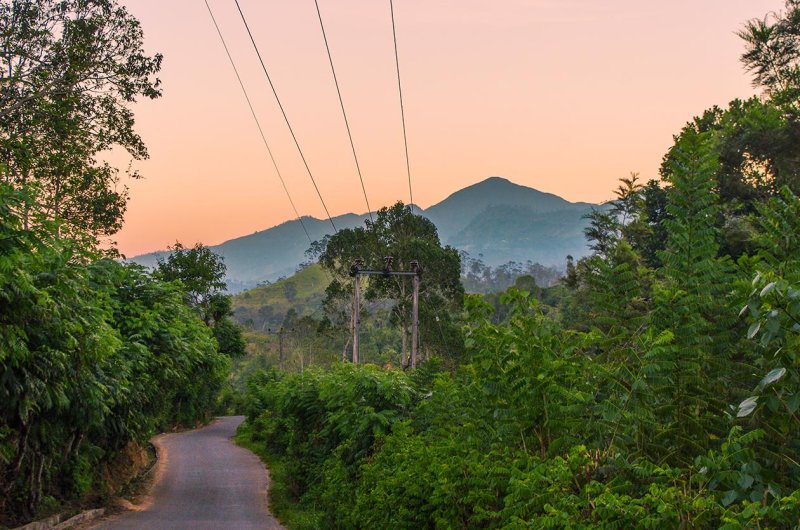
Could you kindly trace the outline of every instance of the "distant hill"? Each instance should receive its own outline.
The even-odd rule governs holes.
[[[299,220],[285,222],[277,226],[210,247],[212,251],[223,257],[227,268],[227,280],[229,292],[237,292],[254,287],[264,282],[272,282],[282,277],[291,276],[296,271],[299,264],[305,261],[304,253],[310,246]],[[319,240],[333,231],[328,220],[321,220],[306,216],[302,218],[312,240]],[[338,229],[351,228],[362,225],[367,215],[346,214],[332,219]],[[131,261],[153,268],[159,259],[167,255],[166,250],[134,257]]]
[[[535,189],[519,185],[500,177],[492,177],[454,193],[442,201],[425,210],[423,214],[435,223],[442,239],[447,240],[455,236],[486,210],[495,207],[514,207],[527,208],[540,214],[562,211],[586,211],[595,205],[587,203],[571,203],[556,195],[539,191]]]
[[[587,221],[582,217],[598,205],[570,202],[556,195],[519,185],[499,177],[493,177],[458,191],[426,210],[415,207],[414,211],[429,218],[436,224],[442,241],[475,257],[481,256],[486,265],[497,266],[512,261],[525,262],[529,260],[549,266],[562,266],[568,253],[577,258],[588,254],[588,248],[582,233]],[[309,245],[299,221],[293,220],[259,232],[231,240],[210,248],[225,259],[229,291],[237,292],[293,274],[302,261]],[[312,240],[318,240],[333,232],[329,221],[303,217]],[[367,215],[347,214],[333,219],[338,229],[361,226]],[[154,266],[158,258],[165,256],[165,251],[135,257],[130,260],[148,266]]]
[[[233,299],[234,319],[256,331],[276,330],[281,326],[287,312],[292,308],[301,316],[309,315],[317,317],[321,317],[322,302],[325,290],[330,281],[320,265],[312,265],[287,278],[281,280],[271,285],[260,286],[235,295]]]
[[[549,266],[562,266],[568,253],[577,258],[589,253],[583,232],[587,223],[583,216],[600,205],[579,202],[572,203],[556,195],[519,185],[499,177],[492,177],[457,192],[422,213],[436,224],[442,241],[475,257],[481,254],[486,265],[498,266],[511,261],[534,261]]]

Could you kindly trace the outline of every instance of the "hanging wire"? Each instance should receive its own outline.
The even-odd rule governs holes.
[[[338,232],[325,202],[300,145],[294,130],[291,125],[286,112],[277,93],[277,91],[269,74],[259,49],[255,41],[246,18],[239,3],[239,0],[234,0],[249,37],[257,55],[263,71],[265,75],[285,121],[309,176],[325,211],[327,217],[334,231]]]
[[[252,103],[223,35],[208,1],[204,0],[207,8],[230,63],[241,88],[268,154],[283,188],[297,219],[300,223],[302,228],[310,243],[314,243],[313,242],[303,220],[297,209],[280,171]]]
[[[336,72],[321,13],[318,0],[314,0],[320,26],[327,53],[338,97],[348,136],[352,151],[353,156],[370,220],[374,222],[372,214],[372,210],[369,203],[364,181],[359,161],[357,156],[355,147],[341,92]]]
[[[402,88],[397,41],[396,28],[393,4],[393,0],[389,0],[390,7],[395,58],[400,106],[404,143],[410,202],[409,208],[413,214],[413,197],[410,166],[406,126]]]

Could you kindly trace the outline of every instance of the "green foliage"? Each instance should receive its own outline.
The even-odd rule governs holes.
[[[755,86],[764,86],[773,98],[781,102],[795,103],[800,95],[800,21],[800,4],[795,0],[786,0],[786,11],[780,14],[774,13],[763,19],[749,20],[738,34],[745,42],[747,48],[742,57],[742,61],[747,69],[753,73]]]
[[[145,442],[156,430],[177,423],[191,424],[206,418],[229,367],[226,357],[220,355],[210,331],[185,302],[180,286],[156,280],[141,268],[99,258],[75,241],[55,236],[56,229],[41,220],[34,231],[24,229],[21,220],[26,201],[32,198],[0,185],[0,410],[0,504],[4,524],[15,517],[32,515],[46,498],[80,498],[96,485],[104,465],[129,441]]]
[[[224,278],[226,269],[222,258],[215,254],[208,248],[199,243],[191,248],[184,247],[180,242],[176,242],[165,259],[159,260],[156,270],[156,276],[165,282],[180,281],[185,291],[189,302],[196,307],[206,322],[212,322],[215,296],[225,288]]]
[[[139,22],[115,0],[15,0],[0,3],[0,45],[4,51],[0,58],[0,159],[7,167],[6,181],[19,190],[37,183],[40,191],[37,199],[48,219],[64,222],[59,231],[108,235],[120,230],[127,201],[127,190],[118,183],[118,170],[99,159],[102,153],[119,146],[135,159],[147,158],[147,150],[134,128],[134,117],[129,105],[139,97],[156,98],[160,96],[160,82],[156,77],[161,65],[161,55],[149,56],[143,50],[143,33]],[[23,221],[26,226],[34,221],[23,211]],[[34,209],[34,203],[27,203],[28,209]]]
[[[109,260],[116,250],[99,251],[97,238],[118,232],[127,203],[127,189],[119,184],[118,170],[102,160],[101,155],[119,146],[135,159],[147,158],[147,150],[135,130],[131,104],[140,97],[159,98],[161,56],[144,54],[142,26],[115,0],[17,0],[0,3],[0,231],[0,527],[54,511],[62,501],[78,501],[102,491],[105,470],[128,442],[144,443],[157,430],[177,424],[191,425],[207,419],[229,368],[229,358],[221,354],[211,331],[187,304],[181,284],[162,281],[139,268]],[[214,322],[226,318],[231,306],[215,303]],[[228,329],[226,344],[241,345]]]
[[[246,342],[243,335],[242,329],[228,318],[217,320],[213,328],[213,333],[218,345],[219,351],[231,357],[241,357],[245,352]]]
[[[563,284],[545,291],[527,279],[498,297],[466,296],[463,362],[443,371],[432,364],[408,374],[369,367],[344,367],[290,376],[268,372],[252,378],[246,402],[251,439],[288,470],[286,486],[319,526],[338,528],[797,528],[800,520],[800,369],[800,200],[797,196],[797,74],[800,3],[788,0],[786,12],[748,24],[742,32],[749,48],[744,60],[768,90],[766,97],[732,102],[726,110],[715,107],[683,128],[664,160],[661,183],[640,184],[635,174],[623,180],[609,206],[592,214],[587,234],[595,254],[576,263],[569,257]],[[323,253],[323,262],[342,278],[353,257],[375,237],[386,237],[388,224],[375,232],[352,230]],[[346,283],[334,281],[328,294],[346,299]],[[404,218],[393,231],[401,233],[416,221]],[[390,211],[386,219],[402,218],[400,209]]]
[[[674,148],[669,171],[671,186],[667,209],[671,216],[665,223],[668,234],[666,249],[658,255],[663,263],[655,295],[654,325],[674,333],[674,342],[657,361],[672,366],[655,389],[664,399],[659,406],[664,420],[662,437],[670,439],[669,445],[675,444],[677,458],[705,449],[712,436],[723,436],[722,412],[727,406],[724,397],[735,370],[723,368],[730,357],[732,318],[724,316],[730,304],[725,297],[730,289],[725,260],[718,260],[717,230],[714,221],[718,208],[715,195],[712,190],[714,173],[718,163],[711,135],[685,131]]]
[[[222,292],[225,288],[224,280],[226,268],[222,258],[200,243],[191,248],[184,247],[180,242],[176,242],[167,258],[159,260],[154,275],[160,280],[166,282],[176,282],[184,293],[187,303],[197,311],[203,320],[212,330],[220,352],[232,357],[243,356],[246,345],[241,328],[230,318],[233,314],[231,296]]]
[[[594,386],[598,377],[586,376],[597,368],[583,352],[585,336],[560,332],[523,292],[511,291],[506,300],[514,309],[508,325],[492,324],[491,309],[474,296],[467,299],[471,323],[467,347],[471,362],[456,373],[438,372],[406,374],[367,367],[340,366],[331,371],[289,375],[267,372],[250,380],[247,430],[250,440],[291,470],[281,487],[295,492],[298,503],[319,516],[316,525],[335,528],[489,527],[528,528],[626,528],[703,527],[719,519],[724,509],[708,491],[694,486],[679,470],[641,460],[632,464],[611,451],[579,443],[596,435],[586,421],[596,413]]]

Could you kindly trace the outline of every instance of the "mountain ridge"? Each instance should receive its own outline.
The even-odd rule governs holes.
[[[585,214],[601,205],[582,202],[571,202],[557,195],[517,184],[503,177],[493,176],[454,192],[441,201],[425,209],[414,206],[413,212],[426,217],[436,224],[442,242],[481,258],[488,265],[496,266],[511,261],[532,261],[550,266],[563,264],[568,253],[578,258],[589,253],[583,234],[586,225]],[[209,247],[226,261],[228,289],[234,293],[293,274],[302,261],[309,242],[297,218],[250,234],[237,237]],[[303,222],[313,242],[333,233],[329,220],[303,216]],[[332,218],[338,229],[361,227],[370,214],[346,213]],[[129,261],[152,267],[170,251],[164,250],[132,257]]]

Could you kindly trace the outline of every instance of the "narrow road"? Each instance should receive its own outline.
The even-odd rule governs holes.
[[[237,446],[230,440],[244,417],[221,417],[206,428],[163,436],[159,441],[161,462],[152,495],[152,503],[144,510],[127,512],[92,527],[112,530],[237,529],[281,529],[280,523],[269,513],[267,506],[268,475],[259,458],[246,449]]]

